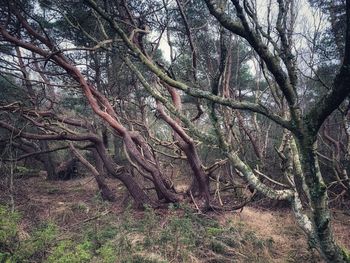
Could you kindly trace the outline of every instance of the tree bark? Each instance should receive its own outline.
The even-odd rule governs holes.
[[[300,153],[303,170],[305,177],[305,182],[309,189],[311,206],[313,211],[311,216],[314,224],[316,237],[318,244],[325,259],[329,262],[335,263],[338,262],[350,262],[350,257],[348,253],[336,243],[333,234],[331,223],[331,213],[328,207],[328,202],[327,187],[323,180],[320,170],[317,158],[317,148],[315,140],[312,136],[304,136],[303,138],[299,138],[297,141]]]
[[[140,186],[134,179],[130,174],[123,170],[123,168],[117,165],[113,160],[113,158],[108,155],[102,141],[95,143],[96,149],[108,172],[114,177],[120,180],[125,186],[133,198],[137,207],[140,208],[144,208],[145,206],[158,207],[156,203],[150,199]]]
[[[69,160],[63,162],[57,167],[56,172],[57,175],[55,179],[58,180],[68,180],[73,178],[76,176],[76,172],[77,166],[76,168],[77,160],[74,156],[73,158],[69,158]]]
[[[94,176],[99,189],[101,194],[102,199],[105,200],[112,202],[116,201],[116,197],[114,193],[110,190],[105,180],[105,176],[106,176],[103,164],[103,162],[100,157],[96,149],[92,149],[92,151],[96,166],[96,171],[97,169],[98,174]]]
[[[167,122],[169,126],[171,126],[174,131],[174,138],[177,142],[177,144],[181,150],[185,153],[188,162],[193,172],[194,178],[190,188],[190,190],[194,193],[198,192],[199,196],[204,198],[206,207],[210,206],[210,200],[209,177],[205,172],[202,167],[202,161],[201,161],[197,151],[193,140],[187,135],[185,131],[182,127],[179,119],[173,120],[170,116],[166,114],[162,106],[158,102],[158,111],[165,122]],[[165,83],[163,84],[168,90],[172,98],[173,103],[175,107],[178,111],[182,111],[182,104],[180,96],[176,90]]]
[[[40,157],[40,161],[41,159],[44,166],[44,168],[47,172],[47,179],[50,180],[54,180],[59,179],[57,174],[55,168],[54,162],[53,162],[51,154],[49,152],[41,156]],[[49,151],[49,146],[47,141],[40,141],[40,147],[42,151]]]

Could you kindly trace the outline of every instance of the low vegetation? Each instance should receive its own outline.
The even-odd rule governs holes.
[[[123,262],[127,263],[146,262],[158,263],[163,262],[304,262],[322,262],[316,250],[308,247],[306,238],[294,222],[290,214],[285,211],[273,211],[247,207],[240,212],[213,212],[205,214],[197,213],[193,206],[172,204],[166,209],[155,209],[148,207],[143,211],[135,210],[131,205],[113,204],[103,201],[99,195],[92,194],[94,185],[89,178],[67,181],[64,186],[60,181],[49,184],[39,177],[26,179],[26,190],[22,190],[22,201],[17,195],[15,199],[19,204],[15,212],[8,206],[0,205],[0,262],[12,263],[19,262],[78,263],[107,263]],[[342,224],[349,218],[344,215],[338,223],[342,228],[337,231],[338,236],[345,231],[342,243],[346,242],[346,233],[350,228],[349,224]],[[46,212],[45,207],[52,207],[50,213]],[[20,205],[24,199],[29,201],[24,205]],[[282,221],[289,226],[278,224]],[[78,188],[79,183],[82,187]]]
[[[1,251],[0,257],[2,262],[37,262],[60,263],[74,263],[97,262],[106,263],[125,262],[204,262],[232,262],[232,258],[242,261],[251,262],[267,262],[274,241],[270,238],[263,239],[256,236],[254,232],[245,229],[244,225],[230,223],[225,226],[220,225],[217,220],[206,216],[193,214],[189,208],[178,208],[172,207],[166,215],[161,215],[149,207],[142,213],[134,214],[132,210],[126,209],[124,213],[118,216],[109,214],[82,225],[76,232],[67,234],[67,232],[62,231],[53,223],[47,223],[34,228],[25,236],[21,236],[20,223],[20,215],[16,212],[11,212],[7,207],[1,206],[1,221],[0,225],[1,231],[0,241]]]

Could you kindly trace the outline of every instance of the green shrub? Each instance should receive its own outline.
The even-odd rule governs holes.
[[[256,236],[254,232],[247,230],[246,226],[229,223],[222,225],[216,220],[205,215],[196,215],[189,208],[172,206],[164,217],[159,216],[152,208],[146,208],[140,219],[140,213],[134,214],[130,208],[122,214],[117,216],[110,214],[83,225],[74,233],[70,232],[69,236],[73,240],[64,239],[57,243],[56,239],[58,234],[57,227],[51,223],[44,224],[31,231],[28,238],[21,241],[18,237],[18,225],[20,221],[19,213],[12,213],[5,207],[0,207],[0,262],[9,263],[28,262],[65,263],[112,263],[116,262],[135,263],[140,262],[147,263],[181,262],[191,262],[194,258],[201,259],[209,254],[213,256],[213,262],[231,262],[233,254],[237,253],[244,256],[252,262],[262,262],[266,259],[263,254],[273,245],[273,239],[262,239]],[[60,238],[64,237],[64,233],[60,233]],[[76,210],[81,209],[78,205]]]
[[[223,243],[218,241],[214,239],[212,239],[210,243],[210,246],[211,250],[215,252],[216,253],[220,254],[224,254],[226,250],[224,245]]]
[[[53,223],[48,223],[40,226],[32,231],[29,238],[20,242],[17,250],[12,257],[18,261],[23,262],[30,261],[30,259],[41,259],[46,258],[47,252],[54,243],[54,241],[57,235],[57,228]]]
[[[20,215],[16,212],[11,212],[6,206],[0,206],[0,262],[31,262],[45,258],[47,252],[52,245],[57,233],[57,229],[55,225],[51,223],[44,224],[34,229],[26,239],[20,240],[18,236],[18,231],[20,220]]]
[[[104,263],[115,263],[117,259],[117,256],[115,251],[115,247],[113,243],[109,242],[108,242],[104,244],[96,251],[98,255],[99,259],[98,263],[99,262]]]
[[[89,262],[92,258],[92,244],[91,242],[87,240],[77,244],[71,241],[66,240],[59,242],[59,244],[53,250],[51,255],[47,258],[47,263],[84,263]]]
[[[18,239],[17,235],[18,229],[18,224],[20,219],[20,215],[16,212],[12,212],[5,206],[0,206],[0,262],[12,262],[10,258],[14,251],[18,245]]]
[[[207,234],[210,236],[215,236],[223,233],[225,231],[221,228],[213,227],[209,227],[205,230],[207,230]]]

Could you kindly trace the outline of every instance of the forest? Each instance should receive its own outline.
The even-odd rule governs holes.
[[[350,0],[37,0],[0,0],[0,262],[96,263],[235,262],[350,262]]]

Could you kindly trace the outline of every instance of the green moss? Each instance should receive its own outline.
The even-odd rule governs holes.
[[[350,262],[350,254],[349,250],[345,249],[347,248],[342,248],[341,250],[343,257],[345,261],[346,262]]]

